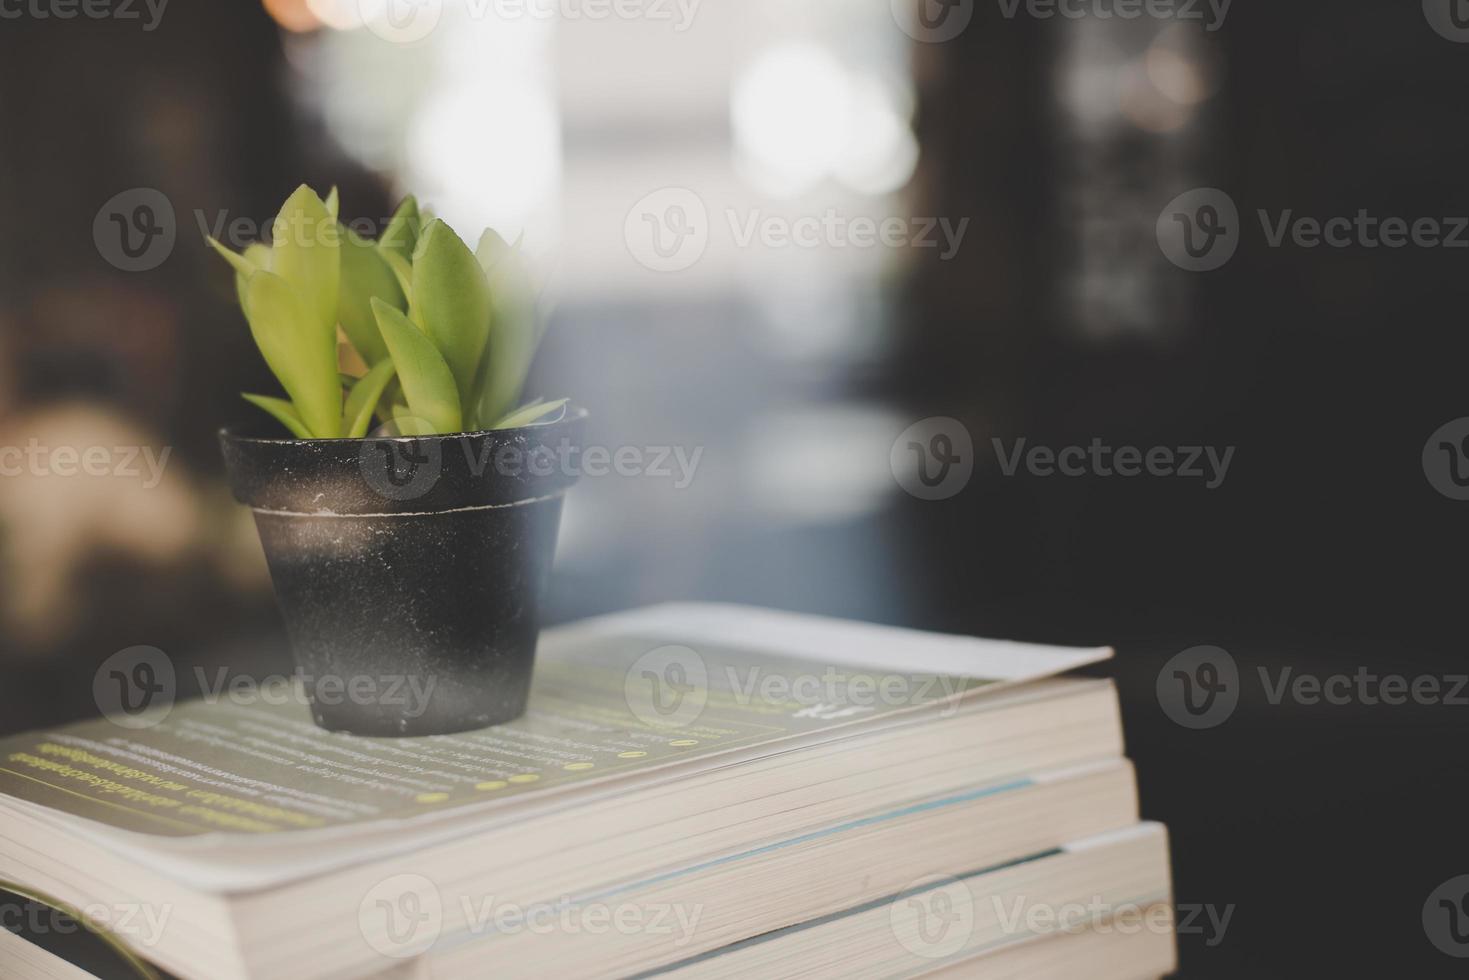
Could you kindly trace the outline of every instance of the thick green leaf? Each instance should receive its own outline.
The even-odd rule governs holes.
[[[464,416],[472,414],[472,398],[478,368],[490,333],[491,303],[489,283],[474,254],[449,226],[439,219],[425,227],[413,259],[413,314],[448,363],[459,391],[465,395]]]
[[[234,252],[212,236],[207,236],[206,239],[209,245],[233,267],[237,274],[247,277],[260,268],[251,259],[248,253],[242,254]]]
[[[564,398],[549,402],[545,402],[539,399],[508,414],[497,420],[490,428],[496,429],[511,428],[532,424],[559,410],[563,410],[569,399]]]
[[[235,283],[237,296],[242,307],[245,300],[245,284],[248,276],[259,269],[269,269],[270,248],[260,243],[253,243],[245,248],[244,253],[235,253],[211,236],[207,236],[207,243],[227,260],[235,271]]]
[[[273,225],[270,270],[290,284],[301,298],[317,329],[335,336],[338,319],[340,268],[340,236],[338,223],[325,204],[309,187],[302,185],[284,203]]]
[[[331,188],[324,202],[326,208],[328,212],[333,219],[338,219],[340,210],[340,200],[338,188],[334,185]]]
[[[431,340],[416,328],[401,312],[375,298],[371,303],[383,337],[386,342],[412,416],[411,427],[420,431],[404,431],[405,435],[461,432],[462,415],[459,396],[451,370]]]
[[[402,201],[378,240],[377,247],[384,252],[399,256],[406,262],[410,262],[416,246],[422,222],[419,208],[416,199],[410,195]]]
[[[422,424],[417,416],[413,414],[409,406],[403,402],[395,402],[390,407],[390,416],[395,430],[401,434],[407,435],[418,434],[430,434],[431,427]]]
[[[339,437],[342,412],[342,389],[338,378],[335,327],[329,332],[323,331],[302,299],[285,279],[261,269],[250,276],[246,287],[245,312],[255,341],[268,365],[289,394],[299,416],[313,435],[319,438]]]
[[[407,302],[395,274],[373,243],[362,238],[348,228],[342,228],[339,318],[342,326],[353,346],[369,365],[379,364],[388,357],[387,348],[381,337],[370,303],[371,298],[377,298],[399,310],[406,311]]]
[[[275,397],[251,394],[241,394],[245,400],[265,410],[280,422],[297,438],[306,439],[312,438],[312,434],[289,401]]]
[[[511,250],[511,246],[493,228],[486,228],[482,234],[476,249],[476,257],[483,270],[488,274],[495,264]]]
[[[271,265],[272,253],[270,246],[262,242],[254,242],[246,246],[242,253],[247,260],[257,268],[273,272]]]
[[[412,267],[409,260],[393,252],[380,250],[379,254],[392,272],[402,294],[407,297],[408,309],[412,309]]]
[[[488,278],[492,299],[492,325],[482,372],[477,379],[474,400],[477,420],[481,423],[501,418],[519,402],[529,369],[543,330],[543,324],[537,315],[535,297],[528,270],[519,252],[510,250],[496,262]]]
[[[270,271],[271,248],[263,243],[256,242],[247,246],[243,253],[244,257],[258,269]],[[248,276],[236,274],[236,289],[242,309],[244,308],[246,288]]]
[[[390,380],[378,402],[376,410],[376,416],[380,422],[386,423],[392,420],[395,416],[394,408],[401,405],[406,412],[406,401],[402,392],[401,383],[396,374]]]
[[[386,422],[396,423],[401,419],[412,416],[406,402],[402,398],[402,393],[400,388],[397,398],[385,398],[380,407],[386,405],[385,412],[380,411],[379,416]]]
[[[396,367],[390,357],[377,364],[351,387],[346,402],[343,423],[343,432],[349,438],[363,438],[366,434],[376,407],[388,384],[395,377]]]

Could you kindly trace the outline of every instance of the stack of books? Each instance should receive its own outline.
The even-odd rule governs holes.
[[[361,738],[317,729],[296,682],[225,684],[217,697],[0,740],[0,887],[35,895],[90,922],[147,964],[180,978],[351,978],[933,976],[1144,978],[1171,973],[1175,962],[1166,832],[1139,820],[1133,771],[1124,756],[1117,698],[1110,681],[1059,675],[1110,656],[1110,650],[1058,648],[933,634],[733,606],[671,605],[602,617],[543,633],[529,713],[513,723],[456,735],[398,739]],[[72,976],[53,951],[0,930],[0,976],[30,979]],[[432,696],[421,686],[405,685],[401,696]]]

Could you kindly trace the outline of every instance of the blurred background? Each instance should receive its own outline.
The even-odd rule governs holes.
[[[1433,219],[1453,239],[1454,217],[1469,215],[1469,23],[1456,3],[1177,3],[1171,16],[1103,16],[1112,6],[975,0],[242,0],[134,6],[135,17],[0,16],[0,447],[41,447],[57,465],[0,475],[0,733],[92,715],[91,678],[98,664],[125,646],[165,649],[181,665],[285,670],[290,661],[250,517],[223,485],[215,432],[255,418],[239,391],[276,391],[254,350],[226,266],[203,243],[206,233],[241,248],[302,179],[378,228],[410,189],[471,241],[486,224],[520,236],[545,280],[550,325],[529,393],[571,397],[593,413],[589,442],[696,460],[691,478],[651,471],[585,479],[569,498],[548,617],[563,620],[673,598],[740,601],[898,624],[1060,643],[1113,643],[1146,816],[1168,822],[1179,902],[1235,907],[1224,941],[1182,936],[1183,976],[1450,975],[1456,964],[1425,939],[1423,899],[1445,879],[1469,870],[1461,824],[1467,705],[1271,705],[1255,673],[1449,675],[1467,670],[1462,630],[1466,504],[1436,490],[1422,463],[1425,440],[1466,414],[1468,230],[1458,244],[1390,248],[1356,231],[1341,245],[1269,237],[1281,218]],[[1225,479],[1007,474],[1002,463],[1022,438],[1027,446],[1235,447]],[[1242,704],[1225,725],[1196,732],[1170,722],[1155,693],[1160,670],[1180,650],[1210,643],[1231,651],[1244,675]],[[1189,262],[1161,231],[1193,188],[1218,188],[1236,210],[1232,251]],[[968,457],[940,493],[916,478],[923,451]],[[96,472],[62,476],[57,447],[106,447]]]

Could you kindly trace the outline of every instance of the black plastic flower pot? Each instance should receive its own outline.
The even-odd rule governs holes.
[[[578,409],[557,422],[510,429],[429,437],[307,440],[259,438],[223,430],[220,439],[233,494],[252,509],[303,685],[321,727],[367,736],[409,736],[453,733],[505,722],[524,713],[532,673],[540,604],[552,564],[564,494],[574,482],[586,414]]]

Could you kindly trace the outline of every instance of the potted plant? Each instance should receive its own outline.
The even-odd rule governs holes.
[[[568,410],[566,400],[519,402],[541,331],[526,265],[518,249],[488,229],[473,251],[444,223],[406,199],[375,242],[340,224],[336,190],[324,200],[303,185],[281,206],[269,244],[252,244],[239,254],[209,240],[234,268],[239,301],[257,346],[286,396],[244,395],[285,428],[285,436],[223,429],[219,438],[235,498],[252,508],[294,653],[319,726],[369,736],[438,735],[515,719],[525,709],[538,630],[538,607],[552,562],[563,497],[574,479],[568,455],[579,450],[585,412]]]

